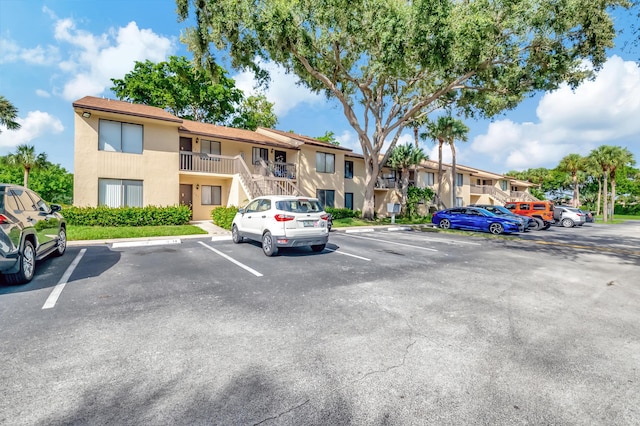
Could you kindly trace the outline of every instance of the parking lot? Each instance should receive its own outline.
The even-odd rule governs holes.
[[[634,424],[640,423],[640,223],[615,226],[593,225],[568,229],[556,227],[509,238],[406,230],[367,232],[332,232],[327,249],[317,254],[306,248],[285,250],[278,257],[266,258],[257,243],[233,244],[230,240],[205,238],[156,242],[152,245],[104,245],[70,247],[64,257],[39,262],[35,280],[24,286],[0,287],[0,351],[4,367],[0,373],[0,424],[22,425],[91,424]]]

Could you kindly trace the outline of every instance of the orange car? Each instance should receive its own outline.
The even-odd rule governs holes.
[[[528,216],[535,219],[536,224],[530,223],[530,229],[537,230],[545,230],[550,227],[554,220],[553,213],[554,215],[554,204],[549,201],[537,201],[533,202],[527,201],[518,201],[514,202],[505,203],[505,207],[514,213],[520,215]]]

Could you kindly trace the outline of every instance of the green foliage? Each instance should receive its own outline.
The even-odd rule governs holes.
[[[217,207],[212,210],[211,213],[212,220],[214,224],[224,229],[231,230],[232,222],[238,210],[238,208],[234,206],[230,206],[228,207]]]
[[[67,227],[67,236],[68,240],[93,240],[123,238],[137,238],[163,236],[175,236],[205,234],[208,232],[197,226],[189,225],[153,226],[137,226],[133,227],[125,226],[120,226],[116,227],[110,226],[85,226],[71,225]]]
[[[265,95],[251,96],[245,99],[243,92],[235,86],[234,80],[227,77],[227,71],[213,62],[205,69],[195,67],[186,57],[170,56],[168,62],[154,63],[148,60],[136,63],[133,71],[125,75],[124,79],[111,79],[114,85],[111,89],[119,99],[162,108],[181,118],[215,124],[226,125],[254,130],[259,126],[272,127],[277,123],[277,118],[273,112],[273,104],[267,101]]]
[[[406,217],[413,218],[418,216],[418,205],[429,201],[433,198],[435,194],[433,190],[430,187],[420,188],[413,186],[408,188],[407,198],[406,213]]]
[[[449,0],[418,1],[360,0],[312,0],[286,1],[222,0],[216,1],[176,0],[180,21],[192,19],[196,27],[186,29],[183,40],[194,54],[195,62],[205,69],[211,65],[217,52],[228,54],[234,67],[253,71],[260,82],[268,80],[268,67],[275,63],[297,76],[301,85],[339,101],[346,119],[358,135],[369,177],[375,177],[391,151],[381,156],[383,145],[393,149],[402,130],[436,109],[449,105],[471,116],[490,116],[515,107],[527,96],[537,91],[552,90],[566,82],[573,88],[592,74],[583,65],[585,61],[593,64],[596,70],[602,65],[616,35],[610,11],[619,6],[628,7],[628,0],[586,1],[582,0],[463,1]],[[363,216],[372,218],[375,179],[369,179]]]
[[[5,97],[0,95],[0,125],[4,126],[9,130],[16,130],[21,127],[19,123],[14,120],[17,118],[18,111],[16,107],[8,101]]]
[[[46,161],[38,168],[32,169],[29,175],[29,188],[40,195],[46,201],[59,204],[71,204],[73,200],[73,174],[69,172],[58,164],[53,164]],[[0,157],[0,182],[23,185],[24,168],[20,165],[9,163],[9,156]]]
[[[635,204],[631,205],[628,205],[624,206],[620,205],[616,205],[614,209],[614,214],[627,215],[640,215],[640,204]]]
[[[316,137],[315,139],[332,144],[332,145],[339,146],[340,142],[335,138],[335,136],[334,132],[330,131],[326,131],[324,135]]]
[[[149,226],[172,225],[183,225],[188,223],[191,218],[191,209],[187,206],[180,205],[178,206],[156,207],[156,206],[111,208],[106,206],[90,207],[63,207],[62,214],[70,225],[95,226]]]
[[[361,216],[361,211],[356,210],[356,211],[350,209],[344,208],[338,208],[326,207],[325,210],[328,213],[332,215],[332,220],[336,220],[348,218],[356,218]]]

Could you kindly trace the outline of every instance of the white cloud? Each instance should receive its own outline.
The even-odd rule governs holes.
[[[45,112],[37,111],[30,111],[25,118],[17,118],[16,121],[22,126],[17,130],[7,130],[3,125],[1,129],[3,131],[0,135],[0,149],[5,148],[11,148],[21,144],[30,143],[34,140],[41,137],[53,134],[58,134],[64,131],[64,127],[60,119]]]
[[[491,123],[486,133],[475,138],[471,147],[473,151],[491,156],[494,163],[502,165],[507,169],[523,169],[535,167],[554,167],[563,156],[572,153],[587,154],[592,149],[602,144],[628,143],[631,139],[640,145],[640,69],[635,62],[626,61],[614,55],[607,61],[594,80],[585,82],[574,91],[565,86],[544,95],[537,106],[536,114],[538,119],[536,123],[516,123],[506,119]]]
[[[52,45],[42,46],[39,45],[33,48],[25,48],[21,47],[11,39],[4,39],[0,39],[0,63],[24,62],[31,65],[42,65],[44,66],[53,64],[59,61],[60,55],[58,48]]]
[[[48,92],[44,90],[40,89],[36,89],[35,93],[36,93],[37,96],[45,98],[50,98],[51,96],[52,95]]]
[[[126,26],[111,30],[106,34],[95,35],[86,31],[77,29],[75,23],[70,19],[57,20],[55,27],[55,37],[58,41],[72,45],[71,53],[68,59],[60,63],[61,70],[72,75],[69,81],[65,84],[62,92],[64,99],[73,100],[86,95],[100,95],[112,85],[110,78],[121,78],[128,72],[132,70],[136,61],[150,60],[154,62],[162,61],[175,50],[173,40],[158,35],[147,29],[139,29],[135,22],[131,22]]]
[[[277,116],[284,117],[287,113],[301,104],[316,105],[324,103],[326,98],[323,95],[314,93],[303,86],[297,85],[298,79],[294,74],[287,74],[283,68],[273,63],[269,63],[263,66],[268,70],[271,78],[268,89],[266,90],[265,95],[270,102],[274,103],[274,111]],[[240,89],[247,95],[254,93],[256,86],[256,82],[251,71],[244,71],[232,77],[235,81],[236,87]]]

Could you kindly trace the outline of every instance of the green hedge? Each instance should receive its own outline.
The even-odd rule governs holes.
[[[333,219],[356,218],[361,216],[362,212],[357,210],[355,211],[350,209],[344,208],[338,208],[326,207],[325,210],[326,212],[331,214]]]
[[[158,206],[112,208],[104,206],[96,207],[63,207],[62,214],[69,225],[94,226],[152,226],[183,225],[188,223],[191,219],[191,209],[187,206],[179,206],[157,207]]]
[[[615,214],[628,215],[640,215],[640,204],[636,204],[632,205],[628,205],[626,206],[617,205],[615,206],[614,211]]]
[[[229,230],[231,229],[232,222],[238,210],[238,208],[234,206],[228,207],[218,207],[213,209],[211,213],[212,220],[214,224],[222,228]]]

